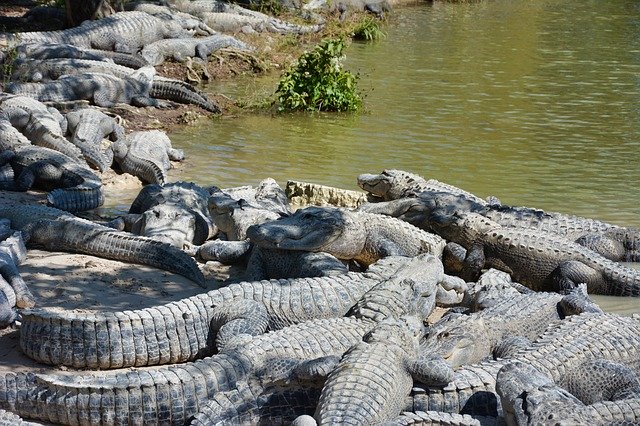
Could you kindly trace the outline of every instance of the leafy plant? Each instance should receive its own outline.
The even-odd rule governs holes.
[[[380,21],[372,17],[367,15],[362,22],[361,22],[354,28],[353,33],[353,38],[355,39],[371,41],[378,40],[386,37],[386,33],[381,29],[380,25]]]
[[[362,100],[357,91],[357,77],[348,71],[342,69],[341,61],[345,45],[344,38],[326,40],[317,45],[312,51],[303,53],[291,69],[286,72],[280,80],[276,92],[278,99],[280,111],[357,111],[362,105]]]

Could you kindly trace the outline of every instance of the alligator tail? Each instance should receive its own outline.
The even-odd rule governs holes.
[[[94,209],[100,206],[104,203],[105,198],[102,190],[102,186],[88,187],[77,187],[68,188],[60,188],[52,190],[47,196],[47,201],[49,205],[59,209],[71,212],[80,212]]]
[[[191,85],[183,82],[159,79],[154,79],[150,93],[150,96],[154,98],[163,99],[185,104],[192,104],[214,113],[221,113],[220,108],[212,102],[203,94]]]

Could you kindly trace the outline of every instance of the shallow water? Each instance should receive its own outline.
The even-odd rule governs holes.
[[[176,178],[224,187],[251,184],[269,176],[284,184],[288,178],[354,189],[357,174],[379,172],[386,168],[403,169],[458,186],[481,196],[496,195],[507,204],[526,205],[601,219],[623,225],[640,226],[640,71],[640,3],[634,0],[590,1],[491,0],[469,5],[438,3],[396,10],[389,19],[388,38],[376,43],[353,43],[347,51],[346,66],[359,74],[368,112],[358,115],[282,115],[262,114],[207,120],[171,135],[174,145],[184,149],[189,157],[183,170]],[[258,81],[244,80],[209,86],[208,90],[240,97],[257,92],[267,93],[276,87],[274,77]],[[611,302],[625,312],[640,311],[640,299]]]

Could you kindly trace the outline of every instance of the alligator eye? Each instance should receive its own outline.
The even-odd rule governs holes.
[[[448,338],[449,336],[449,332],[445,332],[441,333],[438,337],[441,338]]]

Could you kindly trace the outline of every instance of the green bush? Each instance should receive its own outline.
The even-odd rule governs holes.
[[[341,64],[342,54],[345,47],[345,40],[341,38],[323,41],[310,52],[303,53],[292,68],[288,70],[280,80],[276,92],[278,99],[280,111],[357,111],[362,105],[362,100],[357,91],[357,77],[347,71],[343,70]]]
[[[353,38],[359,40],[363,40],[372,41],[382,39],[386,37],[386,35],[380,26],[379,20],[377,20],[367,15],[362,22],[357,25],[354,29],[353,34]]]

